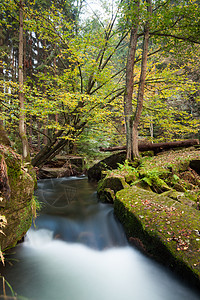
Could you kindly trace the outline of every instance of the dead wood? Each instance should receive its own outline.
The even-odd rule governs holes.
[[[171,142],[155,143],[141,141],[141,143],[139,140],[139,146],[138,144],[139,150],[140,152],[149,151],[154,151],[154,154],[158,153],[162,151],[171,149],[176,148],[189,147],[200,144],[198,139],[187,139],[189,140],[175,141]],[[100,151],[107,152],[107,151],[110,152],[122,150],[126,150],[126,146],[117,146],[115,147],[108,147],[106,148],[100,147]]]

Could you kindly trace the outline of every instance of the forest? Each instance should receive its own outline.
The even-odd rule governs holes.
[[[140,273],[139,257],[132,265],[132,259],[123,261],[123,249],[130,244],[145,255],[145,259],[153,259],[165,265],[193,286],[199,289],[200,277],[200,262],[199,258],[200,244],[199,218],[200,202],[200,54],[200,0],[0,0],[0,250],[0,280],[4,299],[23,299],[15,296],[22,295],[31,299],[132,299],[134,290],[139,287],[138,299],[171,299],[172,284],[167,281],[165,275],[158,275],[159,280],[152,280],[155,271],[148,271],[146,260],[144,272]],[[47,231],[47,240],[41,234],[41,249],[26,243],[26,232],[33,233],[40,237],[40,229]],[[110,267],[111,255],[107,261],[104,254],[120,246],[120,254]],[[191,293],[189,297],[178,284],[173,291],[182,293],[175,299],[200,299]],[[144,280],[144,273],[156,286],[151,290],[163,296],[149,296],[148,284]],[[71,157],[82,165],[77,173],[72,171]],[[21,259],[9,257],[14,246]],[[89,256],[82,256],[80,244],[92,247],[82,251]],[[96,260],[91,260],[93,250],[100,250]],[[105,269],[91,269],[101,264],[100,256],[105,265]],[[117,271],[118,261],[129,268]],[[95,296],[91,296],[89,288],[98,284],[98,289],[94,288]],[[160,289],[162,285],[168,298],[164,297]],[[137,284],[138,274],[141,275],[141,284]],[[130,294],[127,293],[127,282],[130,283]],[[111,157],[109,151],[118,150]],[[109,293],[100,295],[108,287]],[[117,243],[115,232],[120,234]],[[106,285],[99,286],[104,278]],[[22,265],[26,260],[31,265]],[[148,294],[141,297],[143,291]]]
[[[142,139],[153,143],[183,140],[193,138],[198,139],[200,130],[200,94],[199,89],[200,67],[199,63],[200,45],[200,1],[164,0],[126,1],[122,0],[100,1],[95,7],[90,1],[80,0],[35,0],[31,1],[15,0],[2,0],[0,4],[1,23],[0,32],[0,120],[17,152],[21,153],[25,161],[31,161],[34,167],[40,167],[62,150],[67,154],[77,154],[94,159],[100,155],[99,147],[126,146],[128,160],[138,156],[138,140]]]

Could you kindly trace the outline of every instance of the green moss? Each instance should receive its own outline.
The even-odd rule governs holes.
[[[125,187],[129,186],[125,181],[124,177],[116,174],[115,175],[109,174],[98,183],[97,192],[99,197],[101,201],[106,202],[113,202],[114,196],[116,192],[120,190],[125,188]]]
[[[10,149],[9,149],[4,148],[4,154],[5,159],[7,167],[8,176],[11,178],[16,179],[19,175],[20,177],[21,171],[21,164],[22,162],[20,156],[16,154]],[[5,150],[6,149],[6,152]]]
[[[183,271],[189,274],[193,274],[192,276],[199,284],[200,280],[200,261],[199,259],[200,239],[197,233],[199,226],[200,212],[187,206],[162,195],[159,196],[152,192],[145,191],[134,186],[130,188],[122,190],[116,193],[116,197],[114,204],[115,213],[124,226],[126,232],[129,237],[137,237],[141,239],[149,253],[164,263],[168,262],[168,264],[179,270]]]
[[[167,264],[178,272],[184,274],[198,285],[200,284],[200,250],[199,224],[200,214],[199,210],[200,186],[200,177],[189,168],[189,164],[191,160],[200,159],[200,152],[192,149],[165,152],[155,157],[142,157],[138,166],[133,166],[129,164],[119,165],[119,169],[110,171],[105,180],[100,183],[99,188],[101,195],[106,195],[114,200],[114,209],[117,216],[123,225],[128,237],[140,239],[149,253],[162,262]],[[114,183],[117,178],[125,178],[119,180],[126,183],[126,185],[121,184],[116,188]],[[131,183],[131,188],[127,183]]]
[[[0,215],[5,215],[7,221],[7,225],[5,226],[4,231],[5,235],[0,235],[0,245],[3,250],[7,248],[15,245],[25,234],[30,227],[32,222],[33,212],[33,204],[35,200],[32,198],[34,190],[34,184],[33,180],[29,174],[21,167],[21,157],[17,154],[10,148],[1,145],[0,150],[1,154],[5,159],[7,167],[7,173],[11,192],[10,197],[6,202],[4,206],[0,208]]]
[[[17,226],[16,233],[16,237],[13,245],[11,246],[15,246],[18,241],[22,239],[23,235],[24,236],[31,226],[32,222],[32,209],[30,205],[26,207],[21,211],[20,221],[19,219],[19,225]]]

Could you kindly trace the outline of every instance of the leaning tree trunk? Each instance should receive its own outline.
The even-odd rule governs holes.
[[[32,164],[33,166],[41,168],[47,161],[52,159],[53,158],[67,145],[68,141],[67,139],[61,138],[62,135],[64,131],[63,130],[59,130],[54,136],[51,140],[49,140],[47,145],[42,149],[39,152],[32,160]],[[87,122],[85,120],[85,122],[78,124],[75,125],[75,132],[78,132],[78,134],[76,134],[76,137],[81,134]],[[72,134],[72,132],[68,132],[67,136],[68,135]]]
[[[24,94],[23,90],[24,86],[23,79],[23,1],[20,1],[19,6],[19,101],[20,105],[19,120],[19,133],[22,143],[22,155],[24,160],[30,160],[29,148],[28,141],[26,134],[25,123],[24,102]]]
[[[133,157],[139,157],[138,140],[138,128],[142,111],[143,107],[144,91],[146,75],[147,65],[148,48],[149,42],[149,23],[147,20],[144,30],[144,35],[143,48],[141,66],[140,82],[139,83],[137,98],[137,105],[134,118],[133,127]],[[150,18],[152,11],[151,4],[151,0],[146,0],[147,4],[147,8]]]
[[[32,160],[32,165],[38,167],[40,167],[45,161],[49,159],[50,153],[55,146],[58,142],[58,138],[62,135],[63,131],[64,130],[61,130],[57,132],[51,140],[52,141],[48,141],[47,145],[44,146],[36,155]]]

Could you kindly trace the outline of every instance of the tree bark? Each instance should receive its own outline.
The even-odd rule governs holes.
[[[127,60],[126,71],[126,87],[124,97],[124,114],[125,118],[126,134],[127,159],[132,161],[133,157],[133,108],[132,103],[133,89],[134,81],[133,83],[134,73],[134,65],[135,57],[137,42],[138,34],[137,36],[138,30],[138,21],[136,20],[135,24],[132,26],[130,38],[129,49]],[[139,2],[137,2],[137,8],[139,8]]]
[[[19,133],[22,143],[22,155],[24,160],[30,160],[29,148],[28,141],[26,134],[25,123],[24,102],[24,94],[23,90],[24,86],[23,69],[23,1],[20,0],[19,7],[19,101],[20,105],[19,118]]]
[[[133,128],[133,157],[139,157],[138,140],[138,128],[140,120],[143,107],[144,91],[146,75],[147,67],[148,48],[149,42],[149,23],[147,20],[144,30],[144,35],[143,48],[141,66],[140,82],[139,83],[137,98],[137,105],[134,117]],[[149,14],[149,18],[152,13],[151,0],[146,0],[147,4],[147,9]]]
[[[160,152],[164,150],[169,150],[169,149],[185,147],[190,147],[195,145],[199,145],[199,140],[197,139],[187,139],[189,140],[175,141],[171,142],[155,143],[139,141],[138,146],[139,151],[153,151],[156,153]],[[110,152],[122,150],[126,150],[126,146],[120,146],[116,147],[111,147],[105,148],[101,147],[100,150],[101,151],[106,152],[106,151]]]
[[[5,37],[4,37],[2,28],[0,28],[0,47],[2,47],[4,45]],[[0,81],[1,79],[3,83],[3,76],[4,78],[3,73],[3,63],[4,62],[0,63]],[[0,105],[0,125],[4,126],[3,125],[3,122],[1,114],[2,112],[2,108]],[[1,87],[0,92],[4,93],[3,92],[3,87]]]
[[[51,149],[53,149],[54,146],[58,140],[58,136],[59,137],[62,135],[63,131],[64,130],[61,130],[59,131],[55,134],[53,140],[52,138],[51,142],[48,142],[48,143],[44,148],[40,150],[32,160],[32,165],[35,166],[39,167],[44,161],[47,156],[47,160],[48,159],[48,155],[50,155],[50,153],[49,153]]]

